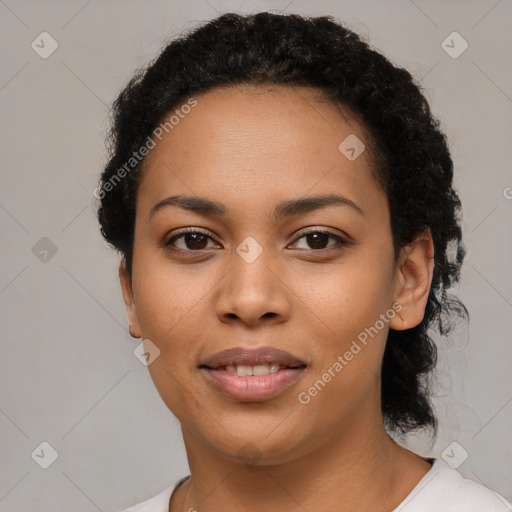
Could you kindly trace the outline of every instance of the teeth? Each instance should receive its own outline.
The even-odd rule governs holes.
[[[279,371],[280,367],[279,363],[272,363],[270,364],[261,364],[253,366],[245,365],[229,365],[226,367],[226,371],[239,376],[261,376],[266,375],[270,373],[275,373]]]
[[[280,365],[276,363],[272,363],[270,366],[270,373],[275,373],[279,371],[280,367]]]
[[[252,367],[252,374],[255,375],[266,375],[270,373],[268,364],[261,364]]]
[[[237,370],[236,372],[238,376],[249,376],[253,375],[252,368],[251,366],[239,365],[237,366]]]

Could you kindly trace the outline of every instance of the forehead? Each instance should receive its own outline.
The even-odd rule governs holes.
[[[319,193],[340,192],[351,196],[362,205],[372,201],[372,196],[383,194],[371,172],[372,163],[368,139],[363,126],[352,112],[329,101],[318,90],[307,87],[241,85],[236,87],[216,89],[194,96],[197,105],[175,117],[175,123],[165,132],[146,158],[139,193],[154,202],[166,194],[179,193],[215,196],[248,204],[252,196],[257,201],[282,199],[284,195],[296,197],[305,195],[309,191]],[[352,152],[346,153],[347,149],[355,149],[356,155]],[[180,111],[179,104],[172,112]]]

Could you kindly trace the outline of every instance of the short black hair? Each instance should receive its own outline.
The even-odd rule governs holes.
[[[144,159],[136,160],[132,157],[146,142],[166,114],[192,95],[238,84],[306,86],[320,90],[336,104],[350,110],[362,120],[364,130],[370,135],[377,175],[388,197],[395,254],[428,228],[432,235],[435,252],[433,278],[423,320],[418,326],[401,331],[390,330],[382,363],[382,412],[386,428],[403,434],[421,428],[430,428],[435,436],[437,429],[437,420],[432,407],[431,372],[436,365],[437,349],[430,330],[435,326],[442,335],[449,333],[454,315],[466,317],[468,312],[461,301],[446,291],[458,281],[465,250],[461,235],[460,219],[461,203],[453,185],[453,164],[445,135],[440,128],[440,122],[433,115],[420,86],[407,70],[394,65],[359,36],[331,16],[307,17],[296,14],[277,14],[262,12],[250,15],[224,14],[172,40],[151,63],[137,71],[113,104],[111,129],[107,138],[109,160],[100,179],[98,218],[104,238],[121,253],[131,277],[137,188]]]

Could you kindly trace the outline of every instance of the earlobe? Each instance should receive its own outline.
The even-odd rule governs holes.
[[[129,333],[134,338],[141,338],[141,333],[136,310],[136,304],[134,298],[132,286],[126,266],[126,261],[122,259],[119,269],[119,275],[123,298],[124,301],[129,323]]]
[[[396,330],[404,330],[417,326],[423,319],[432,281],[434,265],[434,248],[431,233],[428,228],[410,244],[403,248],[400,256],[397,270],[395,299],[401,306],[400,312],[390,321],[390,328]]]

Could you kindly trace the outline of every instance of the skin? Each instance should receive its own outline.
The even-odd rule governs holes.
[[[384,191],[372,174],[369,148],[351,162],[337,148],[350,133],[367,140],[360,121],[345,108],[341,111],[309,87],[274,86],[270,88],[239,86],[228,89],[218,89],[196,96],[197,104],[147,155],[137,196],[132,281],[121,263],[120,280],[132,333],[155,344],[161,353],[148,367],[160,396],[181,423],[192,478],[178,488],[169,506],[171,511],[196,509],[200,512],[233,510],[384,511],[397,507],[432,466],[392,440],[383,427],[380,397],[380,368],[389,327],[398,330],[416,326],[423,317],[433,272],[433,242],[428,231],[394,258],[388,202]],[[205,358],[227,348],[270,346],[289,351],[308,365],[295,385],[269,401],[243,404],[223,396],[208,383],[197,367]],[[298,393],[308,390],[350,347],[353,340],[396,304],[403,307],[331,381],[305,406],[297,400]],[[275,221],[271,215],[278,202],[336,191],[361,207],[365,215],[346,205],[332,205]],[[179,194],[205,197],[225,205],[225,216],[192,212],[176,206],[166,206],[150,217],[152,207],[166,197]],[[249,265],[235,250],[250,235],[263,249],[258,258]],[[196,228],[210,236],[200,242],[182,237],[166,248],[164,243],[186,226]],[[325,230],[350,240],[345,246],[330,238],[310,239],[303,234]]]

